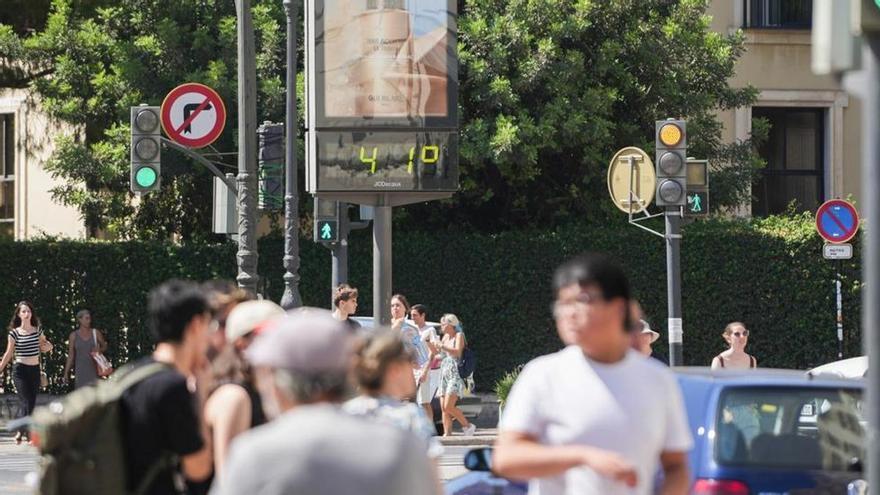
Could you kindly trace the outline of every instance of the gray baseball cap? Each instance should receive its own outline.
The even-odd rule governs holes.
[[[249,362],[256,366],[264,366],[308,373],[327,372],[343,372],[349,369],[353,355],[353,339],[345,323],[334,319],[330,311],[316,308],[300,308],[289,312],[284,316],[273,319],[262,325],[253,342],[246,352]]]

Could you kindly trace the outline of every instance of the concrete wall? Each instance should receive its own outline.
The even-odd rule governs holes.
[[[61,205],[52,201],[50,189],[61,183],[53,178],[42,167],[54,151],[54,141],[58,136],[71,134],[77,131],[71,126],[54,120],[41,110],[37,101],[27,90],[0,88],[0,113],[12,113],[15,117],[15,218],[14,231],[16,240],[25,240],[45,234],[70,238],[85,238],[85,227],[76,208]]]
[[[811,70],[811,35],[809,30],[744,29],[746,51],[738,62],[731,86],[742,87],[750,84],[761,91],[756,106],[797,107],[826,108],[825,171],[825,198],[858,196],[860,192],[861,132],[861,101],[846,91],[834,77],[814,75]],[[732,33],[743,26],[743,2],[738,0],[714,0],[707,11],[712,17],[711,29],[724,34]],[[723,138],[727,141],[748,138],[751,126],[751,108],[722,112],[718,114],[725,127]]]

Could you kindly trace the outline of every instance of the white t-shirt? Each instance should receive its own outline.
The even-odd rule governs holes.
[[[534,359],[522,370],[508,397],[500,424],[501,430],[528,433],[546,445],[584,445],[612,451],[621,455],[636,467],[638,474],[638,486],[632,489],[623,484],[600,475],[585,467],[573,468],[557,476],[531,480],[529,487],[529,495],[636,495],[647,495],[653,492],[653,484],[661,452],[686,452],[692,448],[693,442],[689,429],[680,389],[672,373],[660,363],[630,350],[622,361],[608,365],[589,360],[578,346],[569,346],[561,351]]]

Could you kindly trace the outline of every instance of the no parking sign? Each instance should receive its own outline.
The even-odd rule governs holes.
[[[216,91],[207,86],[197,83],[187,83],[174,88],[165,98],[161,106],[161,122],[166,135],[172,140],[182,145],[194,148],[199,148],[209,145],[217,139],[224,129],[226,117],[226,110],[222,100]]]
[[[859,227],[859,216],[853,205],[843,200],[835,199],[827,201],[820,206],[816,215],[816,225],[818,233],[827,241],[831,243],[845,243],[855,236]]]

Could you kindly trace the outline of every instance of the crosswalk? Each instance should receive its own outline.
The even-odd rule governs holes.
[[[33,493],[33,489],[28,487],[26,480],[28,476],[33,477],[38,467],[39,457],[35,448],[27,445],[16,445],[10,436],[1,436],[0,441],[0,493],[7,495],[16,495]]]

